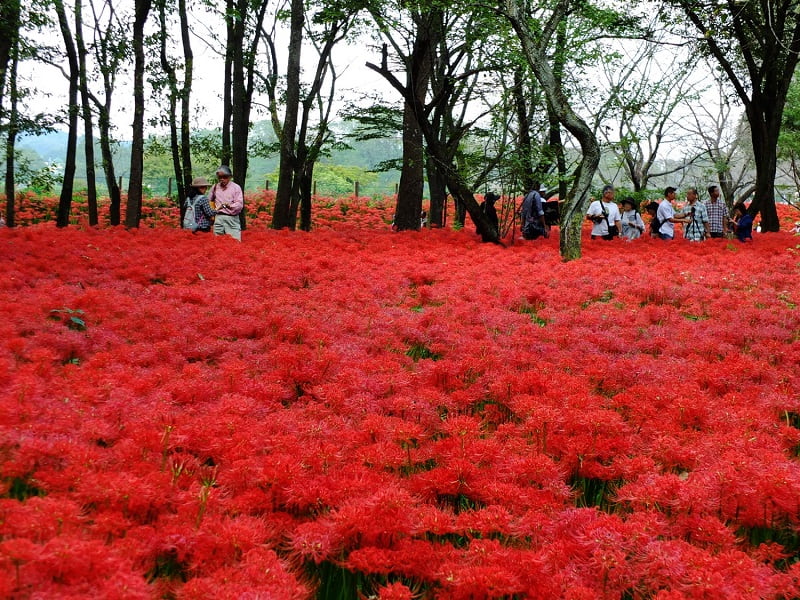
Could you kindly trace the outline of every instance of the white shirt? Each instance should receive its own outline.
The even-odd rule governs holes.
[[[671,236],[674,236],[674,224],[669,219],[674,218],[674,210],[670,201],[664,198],[659,204],[656,216],[661,223],[659,233]]]
[[[596,236],[603,236],[608,235],[608,224],[614,224],[621,219],[619,210],[616,204],[599,200],[595,200],[591,204],[587,212],[587,216],[603,216],[603,207],[608,217],[593,223],[591,235]]]
[[[645,225],[641,216],[636,210],[629,210],[622,213],[621,220],[622,230],[621,235],[628,239],[635,239],[639,238],[644,230]]]

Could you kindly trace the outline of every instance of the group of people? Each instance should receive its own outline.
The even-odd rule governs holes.
[[[228,235],[241,242],[241,228],[239,214],[242,210],[244,205],[243,191],[237,183],[233,182],[231,169],[227,165],[222,165],[217,169],[215,174],[217,181],[212,187],[206,178],[202,177],[194,178],[187,193],[186,210],[191,206],[196,224],[193,231],[206,233],[212,231],[216,235]],[[206,194],[211,187],[210,195]]]
[[[677,188],[667,187],[664,192],[664,199],[660,202],[651,201],[644,208],[650,216],[650,236],[671,241],[675,236],[675,224],[682,224],[684,238],[690,241],[700,241],[711,238],[722,238],[729,232],[741,241],[752,239],[753,220],[743,202],[736,204],[730,217],[725,205],[720,199],[720,192],[717,186],[708,186],[709,199],[701,203],[696,188],[688,188],[686,194],[686,205],[677,213],[675,207]],[[621,210],[614,201],[615,190],[611,184],[603,187],[601,199],[592,201],[585,218],[593,223],[591,234],[592,239],[610,240],[616,237],[632,240],[641,237],[647,229],[633,197],[627,197],[621,201]]]

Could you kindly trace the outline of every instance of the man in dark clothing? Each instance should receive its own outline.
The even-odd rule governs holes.
[[[484,201],[480,204],[480,208],[483,213],[496,232],[499,234],[499,221],[497,212],[495,206],[496,201],[501,197],[493,192],[488,192],[484,197]]]
[[[542,197],[540,192],[545,192],[544,186],[535,185],[524,198],[521,210],[522,232],[524,239],[536,239],[541,236],[549,237],[549,231],[545,220]]]

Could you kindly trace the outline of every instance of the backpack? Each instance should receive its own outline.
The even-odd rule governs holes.
[[[199,196],[196,196],[192,199],[186,199],[186,206],[182,224],[183,228],[195,232],[198,228],[196,217],[196,206]]]
[[[651,221],[650,228],[651,226],[651,233],[654,235],[658,235],[660,232],[661,227],[662,223],[658,218],[657,216],[654,216]]]

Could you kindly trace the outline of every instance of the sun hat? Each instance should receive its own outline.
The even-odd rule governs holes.
[[[192,180],[191,185],[191,187],[197,188],[204,187],[209,187],[210,185],[206,178],[202,177],[196,177]]]
[[[637,205],[635,200],[631,197],[627,197],[622,200],[621,204],[625,205],[626,204],[630,205],[631,207],[636,208]]]

